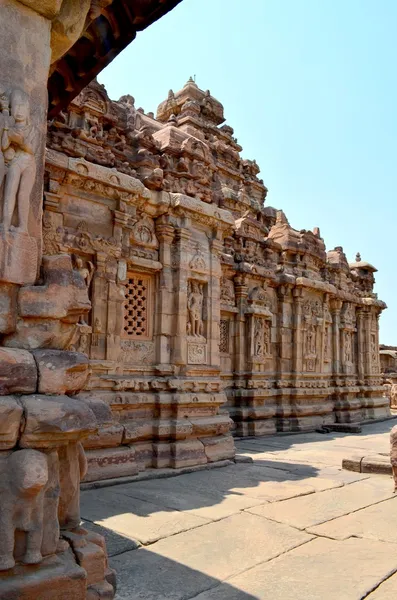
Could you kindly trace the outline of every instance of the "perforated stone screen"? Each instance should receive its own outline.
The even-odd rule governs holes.
[[[219,348],[221,353],[229,353],[229,332],[230,324],[229,320],[225,319],[221,319],[220,322],[220,341]]]
[[[130,272],[125,287],[124,320],[124,337],[140,339],[149,339],[151,336],[151,326],[152,316],[151,312],[152,284],[152,280],[150,276]]]

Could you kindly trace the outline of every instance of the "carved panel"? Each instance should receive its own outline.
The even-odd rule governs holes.
[[[261,359],[271,356],[271,322],[257,316],[254,320],[254,356]]]
[[[149,365],[155,363],[155,348],[153,342],[130,341],[125,339],[121,342],[122,356],[123,362],[129,364]]]
[[[220,353],[230,353],[230,319],[220,319],[220,340],[219,347]]]
[[[207,358],[207,349],[205,343],[198,343],[200,342],[194,343],[190,342],[188,345],[188,364],[206,364]]]
[[[152,334],[152,306],[153,280],[151,276],[142,274],[129,272],[127,275],[127,281],[125,285],[124,320],[124,327],[123,338],[149,339]]]

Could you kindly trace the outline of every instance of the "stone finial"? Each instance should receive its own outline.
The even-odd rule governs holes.
[[[361,260],[361,255],[359,252],[357,253],[355,258],[356,262],[360,262]]]
[[[172,89],[170,89],[168,93],[168,100],[173,100],[175,97],[174,93]]]
[[[316,237],[320,238],[321,237],[320,232],[320,228],[318,227],[314,227],[313,229],[313,233]]]

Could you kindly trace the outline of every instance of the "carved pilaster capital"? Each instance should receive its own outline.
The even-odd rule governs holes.
[[[171,244],[173,240],[175,231],[173,226],[163,223],[157,223],[156,226],[156,234],[158,238],[161,242]]]

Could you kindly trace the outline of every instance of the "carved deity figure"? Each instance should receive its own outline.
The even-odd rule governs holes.
[[[310,325],[306,333],[305,346],[305,356],[310,356],[315,355],[316,351],[316,333],[314,327]]]
[[[25,551],[22,560],[25,564],[36,564],[42,561],[41,549],[43,538],[43,516],[44,490],[49,478],[47,458],[45,454],[31,449],[25,449],[12,452],[1,464],[1,479],[0,488],[1,492],[0,515],[1,530],[0,543],[0,571],[13,568],[15,564],[14,551],[16,543],[16,531],[24,532],[26,537]]]
[[[270,344],[270,333],[266,323],[264,319],[260,318],[256,318],[254,322],[254,355],[257,357],[263,357],[269,354]]]
[[[345,362],[352,362],[352,341],[350,332],[347,332],[345,336],[345,346],[344,350],[345,358]]]
[[[203,335],[203,292],[202,285],[194,281],[191,284],[191,289],[188,298],[188,311],[189,315],[188,330],[188,334],[198,337]]]
[[[88,267],[84,267],[84,265],[83,260],[79,257],[75,257],[75,261],[76,269],[80,274],[84,280],[88,289],[90,286],[94,271],[94,267],[92,263],[93,262],[88,262]]]
[[[325,360],[330,360],[330,340],[329,329],[328,325],[325,329],[324,338],[324,356]]]
[[[0,142],[3,135],[4,129],[8,127],[10,119],[9,114],[9,101],[6,92],[0,90],[0,111],[1,109],[0,118]],[[6,171],[5,157],[2,151],[0,151],[0,190],[3,183],[5,177]]]
[[[1,146],[6,168],[3,210],[3,224],[5,232],[10,230],[15,208],[17,209],[18,221],[17,231],[27,233],[30,204],[30,198],[35,179],[36,169],[36,162],[33,147],[34,131],[29,122],[30,113],[28,96],[19,89],[14,89],[10,95],[11,115],[4,124],[1,139]]]

